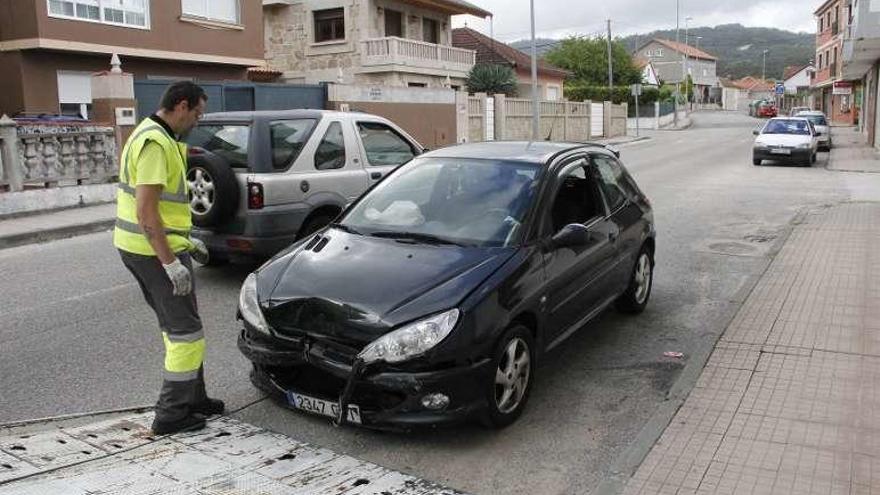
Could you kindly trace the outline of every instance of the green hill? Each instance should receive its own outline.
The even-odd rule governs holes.
[[[696,37],[700,37],[699,48],[719,58],[717,74],[722,77],[740,78],[749,75],[760,76],[762,68],[762,51],[768,49],[766,73],[768,79],[781,79],[785,66],[806,64],[815,57],[815,34],[807,33],[795,33],[778,29],[746,27],[739,24],[727,24],[712,28],[704,27],[689,29],[689,37],[692,45],[696,45]],[[656,37],[675,40],[675,29],[624,37],[622,40],[630,50],[634,50],[642,43]],[[537,41],[540,54],[544,54],[555,46],[554,40],[541,39]],[[528,52],[529,48],[529,40],[510,43],[515,47]],[[684,42],[684,29],[679,36]]]

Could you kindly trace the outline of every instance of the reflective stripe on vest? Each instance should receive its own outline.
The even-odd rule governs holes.
[[[130,222],[117,217],[115,226],[121,230],[130,233],[143,235],[144,233],[140,226],[136,223]],[[189,238],[190,233],[187,231],[165,228],[164,231],[167,235],[176,235]]]
[[[162,192],[159,200],[168,202],[189,204],[190,202],[188,196],[184,191],[184,185],[182,180],[176,193]],[[124,192],[129,194],[135,196],[136,192],[135,188],[125,183],[120,182],[117,187]]]

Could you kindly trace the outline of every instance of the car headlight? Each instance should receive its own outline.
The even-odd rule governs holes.
[[[257,278],[255,273],[251,273],[246,279],[241,288],[239,300],[239,310],[243,319],[256,329],[265,333],[269,333],[269,328],[267,323],[259,306],[257,295]]]
[[[448,336],[458,321],[460,314],[459,309],[453,309],[443,313],[419,320],[387,334],[377,339],[366,346],[359,355],[360,359],[367,363],[382,361],[393,363],[405,361],[423,354],[435,346]]]
[[[808,149],[812,147],[812,144],[810,143],[803,143],[798,145],[798,148],[803,149]]]

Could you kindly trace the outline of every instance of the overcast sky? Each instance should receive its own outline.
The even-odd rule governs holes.
[[[571,35],[586,35],[605,31],[605,19],[611,18],[614,35],[645,33],[658,29],[676,28],[676,0],[535,0],[537,33],[539,37],[559,38]],[[683,30],[685,16],[694,18],[688,24],[693,27],[714,26],[721,24],[738,23],[751,27],[773,27],[793,31],[815,32],[816,26],[811,13],[821,4],[823,0],[680,0],[680,25]],[[494,13],[494,33],[496,38],[507,42],[528,38],[530,34],[529,0],[468,0]],[[457,16],[452,23],[456,27],[467,25],[489,35],[491,27],[489,21],[469,16]]]

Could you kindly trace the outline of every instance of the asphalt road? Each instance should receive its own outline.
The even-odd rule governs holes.
[[[752,118],[734,114],[699,113],[691,130],[654,132],[651,140],[622,147],[624,161],[654,204],[658,235],[656,280],[649,310],[635,318],[608,312],[554,351],[538,371],[530,405],[518,423],[498,433],[474,426],[405,435],[332,427],[328,421],[288,411],[262,398],[247,380],[249,366],[234,346],[239,326],[233,321],[239,285],[252,267],[198,268],[199,304],[209,341],[206,362],[209,393],[224,399],[239,418],[296,438],[478,494],[586,493],[595,487],[663,402],[688,360],[709,350],[768,263],[768,252],[800,210],[852,199],[879,199],[880,176],[825,171],[826,153],[813,168],[751,166]],[[109,232],[0,251],[0,422],[153,403],[160,384],[161,344],[154,319],[111,245]],[[665,350],[685,353],[682,359],[663,357]]]

